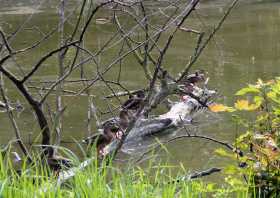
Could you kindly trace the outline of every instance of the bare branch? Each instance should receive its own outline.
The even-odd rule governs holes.
[[[78,41],[74,41],[70,43],[58,48],[58,49],[53,50],[45,55],[35,64],[30,72],[25,76],[23,78],[20,82],[23,84],[26,80],[27,80],[39,69],[42,64],[43,63],[49,58],[55,54],[71,46],[73,46],[78,43],[80,42]]]
[[[222,17],[217,25],[213,30],[212,32],[201,46],[196,50],[194,55],[191,58],[189,63],[181,73],[179,77],[176,80],[176,82],[178,82],[182,80],[184,76],[186,76],[191,68],[197,60],[205,48],[212,39],[216,33],[221,27],[223,23],[230,13],[235,6],[237,4],[238,0],[233,0],[230,6]]]
[[[5,93],[3,86],[4,86],[4,83],[3,78],[1,73],[0,75],[0,89],[1,95],[5,104],[6,110],[9,118],[12,124],[13,128],[14,129],[18,144],[24,154],[27,158],[28,162],[30,162],[31,164],[32,160],[31,156],[28,151],[28,150],[25,146],[21,138],[20,132],[15,120],[6,96]]]

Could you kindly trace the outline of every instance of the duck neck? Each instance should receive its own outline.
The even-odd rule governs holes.
[[[110,128],[105,128],[104,130],[104,134],[106,138],[110,141],[115,138],[115,136],[113,132],[112,132]]]
[[[128,127],[129,119],[128,111],[126,110],[122,110],[120,113],[120,117],[119,115],[120,119],[120,128],[122,129],[126,129]]]

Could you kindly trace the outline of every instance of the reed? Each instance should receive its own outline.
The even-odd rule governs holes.
[[[162,165],[155,165],[152,161],[147,167],[143,168],[136,166],[130,166],[125,168],[118,168],[112,165],[106,166],[94,161],[85,169],[78,172],[72,178],[61,184],[58,184],[56,175],[36,159],[37,163],[30,166],[23,160],[20,166],[16,168],[14,164],[8,157],[9,153],[4,156],[0,155],[0,197],[56,197],[104,197],[108,198],[112,197],[142,197],[140,198],[157,197],[167,198],[174,197],[207,197],[211,196],[220,197],[226,197],[234,195],[234,197],[250,197],[246,187],[243,189],[234,189],[234,187],[225,185],[220,185],[200,180],[180,180],[182,175],[189,175],[183,168]],[[20,168],[21,174],[15,169]],[[177,176],[172,174],[177,171]]]

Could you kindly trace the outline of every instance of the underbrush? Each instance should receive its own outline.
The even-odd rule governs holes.
[[[254,184],[250,190],[254,197],[280,197],[280,79],[276,77],[276,79],[265,82],[259,79],[256,84],[250,84],[240,90],[235,94],[238,98],[235,103],[233,108],[219,104],[214,104],[211,110],[216,112],[225,111],[230,112],[238,128],[243,128],[240,136],[235,139],[234,147],[236,148],[233,154],[219,148],[218,153],[237,161],[239,165],[239,167],[229,165],[227,168],[229,177],[227,178],[233,178],[234,183],[241,183],[242,181],[236,179],[236,175],[242,175],[246,182]]]

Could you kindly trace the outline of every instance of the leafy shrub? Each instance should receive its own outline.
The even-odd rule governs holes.
[[[235,147],[243,151],[243,155],[234,155],[226,152],[220,149],[216,152],[220,154],[237,159],[239,162],[239,168],[228,167],[228,173],[235,174],[237,171],[245,177],[249,183],[253,184],[251,189],[255,196],[268,197],[276,197],[280,195],[280,124],[280,78],[266,82],[259,79],[255,85],[250,84],[246,87],[241,89],[235,94],[238,98],[233,107],[229,107],[219,104],[213,104],[210,108],[211,110],[216,112],[223,111],[231,112],[235,122],[245,128],[245,132],[237,138],[234,144]],[[231,176],[226,179],[229,183],[235,181]],[[239,182],[236,181],[235,184]]]

